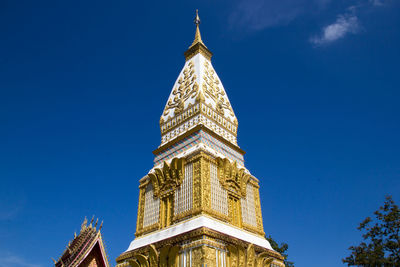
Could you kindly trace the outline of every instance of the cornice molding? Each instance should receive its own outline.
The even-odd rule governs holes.
[[[156,149],[153,152],[154,155],[157,155],[164,150],[173,145],[177,143],[188,136],[198,131],[202,130],[208,133],[220,141],[237,151],[241,154],[243,155],[247,153],[238,146],[232,143],[221,136],[217,134],[206,126],[202,124],[200,124],[189,130],[183,134],[164,144],[160,146]]]

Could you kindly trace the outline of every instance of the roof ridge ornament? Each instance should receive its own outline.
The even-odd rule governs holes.
[[[86,230],[87,224],[87,217],[85,216],[84,220],[81,226],[81,233],[85,228]]]

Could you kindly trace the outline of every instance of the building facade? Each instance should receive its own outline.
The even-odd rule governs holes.
[[[128,249],[117,258],[117,267],[132,266],[155,266],[194,267],[201,266],[216,267],[269,266],[273,267],[284,266],[282,256],[272,249],[264,234],[259,190],[259,180],[246,169],[244,162],[244,151],[237,145],[237,136],[238,122],[225,90],[211,63],[212,54],[202,41],[199,28],[200,20],[196,13],[195,23],[196,27],[195,40],[184,54],[186,62],[173,87],[160,120],[161,144],[154,152],[154,167],[140,180],[138,213],[135,238],[131,243]]]

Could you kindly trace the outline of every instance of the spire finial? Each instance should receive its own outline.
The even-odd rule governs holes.
[[[196,16],[194,22],[196,25],[199,25],[201,21],[200,20],[198,13],[198,9],[196,9]]]
[[[200,53],[204,56],[209,60],[211,59],[212,55],[212,54],[205,45],[202,40],[199,28],[200,23],[200,19],[197,8],[196,10],[196,15],[194,19],[194,24],[196,25],[196,29],[195,36],[193,43],[189,46],[188,50],[184,53],[187,62],[187,60],[188,60],[199,53]],[[160,123],[161,125],[161,120]]]
[[[200,32],[199,27],[201,21],[200,20],[198,13],[198,9],[196,9],[196,16],[194,20],[195,26],[196,24],[196,29],[195,38],[191,46],[191,47],[198,43],[200,43],[204,45],[203,41],[202,41]]]

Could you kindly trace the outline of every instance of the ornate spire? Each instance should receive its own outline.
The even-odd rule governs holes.
[[[196,10],[196,15],[194,21],[196,28],[195,37],[193,42],[186,52],[184,53],[186,60],[188,60],[194,56],[199,53],[202,53],[209,61],[211,58],[212,54],[205,45],[202,40],[199,28],[200,22],[200,18],[198,14],[198,10]]]
[[[203,41],[202,41],[200,32],[199,28],[199,24],[200,26],[201,21],[198,14],[198,10],[196,8],[196,16],[194,20],[195,26],[196,24],[196,29],[195,38],[191,46],[190,47],[194,46],[195,44],[200,43],[204,45]]]
[[[225,90],[211,63],[211,58],[212,54],[202,41],[199,29],[200,20],[197,9],[194,21],[196,28],[196,35],[193,43],[185,53],[186,62],[173,87],[160,120],[160,124],[162,139],[160,149],[176,138],[190,131],[197,125],[211,129],[213,133],[229,142],[229,145],[234,146],[240,153],[244,154],[237,145],[237,131],[238,123]],[[163,156],[156,150],[154,154],[160,154],[154,164],[162,163]],[[238,156],[239,164],[243,165],[243,156]]]
[[[85,228],[86,230],[87,224],[87,220],[86,215],[84,219],[84,220],[81,226],[81,233]]]

